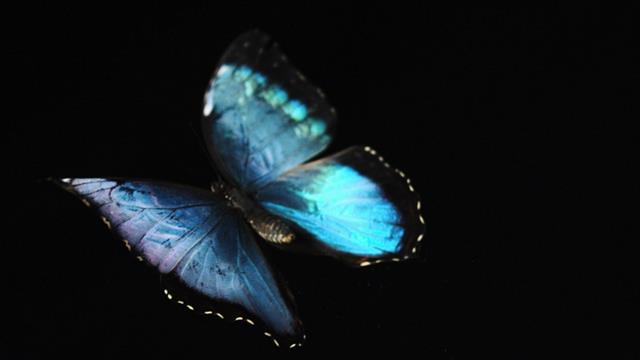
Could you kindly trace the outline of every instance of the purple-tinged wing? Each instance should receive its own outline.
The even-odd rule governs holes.
[[[227,206],[224,200],[211,192],[186,186],[160,182],[119,180],[115,179],[75,179],[63,179],[59,184],[79,197],[86,203],[97,209],[112,231],[122,238],[130,248],[163,273],[175,276],[188,287],[216,301],[239,307],[256,318],[284,340],[297,341],[301,335],[301,326],[294,313],[288,292],[281,288],[256,242],[256,238],[239,213]]]

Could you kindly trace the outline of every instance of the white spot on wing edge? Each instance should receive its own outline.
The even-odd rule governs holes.
[[[210,115],[213,110],[213,89],[211,88],[205,93],[205,97],[204,101],[205,103],[203,109],[203,114],[206,118]]]
[[[216,76],[220,76],[223,75],[228,72],[231,71],[232,67],[228,65],[224,64],[220,66],[216,74]]]
[[[62,178],[61,181],[65,183],[70,184],[72,180],[71,178]]]
[[[372,264],[368,261],[364,261],[360,263],[360,266],[363,267],[371,265]]]
[[[102,222],[106,225],[108,229],[111,229],[111,225],[109,221],[106,217],[102,216],[101,217]]]

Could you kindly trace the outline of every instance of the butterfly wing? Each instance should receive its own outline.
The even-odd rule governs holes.
[[[353,264],[366,265],[387,260],[397,261],[417,255],[417,247],[423,238],[424,220],[420,214],[420,201],[410,182],[403,173],[392,168],[370,148],[352,147],[338,154],[297,167],[267,185],[256,194],[256,198],[261,205],[270,212],[288,220],[309,235],[310,243],[300,240],[297,245],[301,250],[328,254]]]
[[[257,31],[251,31],[239,37],[229,46],[209,84],[204,100],[202,127],[206,146],[217,166],[224,176],[237,187],[248,192],[258,189],[288,170],[306,161],[326,148],[332,137],[332,128],[335,121],[334,111],[320,90],[309,83],[299,71],[292,66],[276,44],[271,43],[268,36]]]
[[[301,335],[300,323],[296,318],[286,291],[282,291],[256,242],[255,236],[238,214],[213,193],[191,187],[159,182],[118,180],[114,179],[64,179],[60,185],[79,196],[88,205],[97,208],[106,224],[125,241],[126,246],[138,254],[162,273],[174,275],[189,287],[216,301],[241,307],[250,314],[259,318],[265,325],[283,338],[294,339]]]

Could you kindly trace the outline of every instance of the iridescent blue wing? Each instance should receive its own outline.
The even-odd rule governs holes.
[[[81,198],[86,204],[96,208],[109,228],[123,239],[128,248],[138,254],[162,273],[173,275],[190,288],[216,301],[237,306],[258,319],[279,336],[294,341],[301,335],[301,326],[295,315],[287,292],[280,288],[257,243],[253,232],[249,229],[240,215],[226,205],[223,199],[208,191],[169,183],[110,179],[63,179],[59,184]]]
[[[351,263],[363,266],[388,260],[397,261],[415,256],[423,236],[424,220],[420,213],[421,203],[412,185],[402,172],[392,168],[370,148],[352,147],[338,154],[297,167],[267,185],[256,194],[256,199],[268,211],[290,221],[309,236],[295,241],[291,245],[303,251],[321,252]]]
[[[266,184],[288,170],[306,161],[326,148],[331,139],[331,130],[335,120],[334,110],[326,100],[322,92],[307,81],[302,74],[291,65],[276,44],[271,43],[268,36],[257,31],[253,31],[237,37],[223,56],[205,94],[202,123],[203,134],[207,148],[218,168],[229,182],[248,193]]]

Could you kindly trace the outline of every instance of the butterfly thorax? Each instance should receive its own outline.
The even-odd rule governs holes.
[[[222,182],[211,184],[211,190],[215,193],[221,194],[226,199],[229,206],[239,209],[251,226],[261,237],[267,241],[278,244],[284,244],[289,243],[294,240],[295,236],[289,225],[284,221],[277,217],[269,213],[257,205],[240,191]]]

